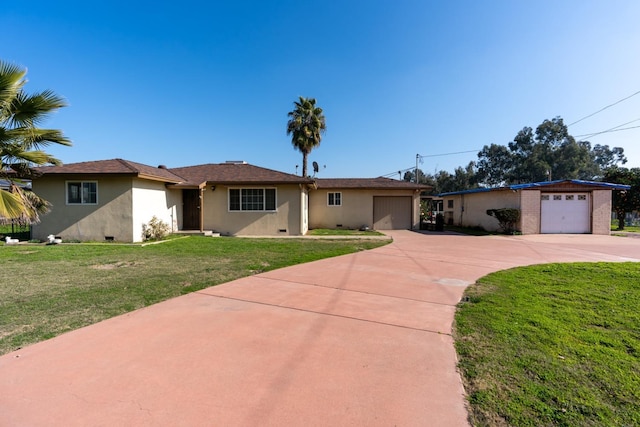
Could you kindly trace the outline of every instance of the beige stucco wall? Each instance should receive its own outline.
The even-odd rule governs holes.
[[[541,207],[541,190],[521,190],[521,220],[520,229],[523,234],[536,234],[540,233]]]
[[[170,226],[171,231],[176,231],[178,227],[177,211],[181,201],[181,196],[179,191],[168,191],[163,182],[146,180],[135,178],[132,184],[132,219],[133,241],[137,242],[142,240],[142,228],[144,224],[148,224],[154,215],[162,221]]]
[[[512,208],[520,209],[520,194],[510,190],[498,191],[471,193],[460,195],[444,196],[445,223],[448,223],[451,217],[453,225],[465,227],[479,227],[487,231],[499,231],[499,222],[493,217],[486,214],[487,209]],[[448,208],[448,201],[453,199],[454,203],[453,208]]]
[[[219,232],[225,235],[263,235],[267,236],[282,235],[302,235],[303,218],[302,213],[302,190],[299,185],[281,185],[276,187],[276,212],[255,211],[228,211],[228,188],[275,188],[268,186],[253,186],[231,187],[216,184],[216,189],[212,191],[211,186],[207,186],[203,194],[204,216],[204,229]]]
[[[420,202],[419,193],[412,190],[379,190],[347,189],[319,189],[310,191],[309,202],[309,228],[333,228],[357,229],[363,226],[373,227],[373,214],[374,196],[411,196],[413,201],[412,225],[415,229],[419,228],[419,216]],[[331,192],[342,192],[342,206],[328,206],[327,195]]]
[[[49,176],[33,181],[33,190],[39,195],[52,204],[51,212],[41,217],[41,223],[32,227],[32,238],[44,240],[51,234],[67,239],[75,239],[83,241],[104,241],[107,236],[113,237],[117,241],[129,242],[134,240],[134,234],[132,216],[132,177],[121,177],[93,175],[87,175],[81,177]],[[97,205],[66,205],[66,181],[97,181]]]
[[[607,189],[608,190],[593,190],[592,195],[592,234],[609,235],[611,228],[612,191]]]

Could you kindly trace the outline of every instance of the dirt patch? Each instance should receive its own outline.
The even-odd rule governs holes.
[[[92,265],[91,268],[99,270],[110,270],[119,268],[130,267],[137,265],[137,263],[133,262],[119,262],[115,263],[105,264],[100,264]]]

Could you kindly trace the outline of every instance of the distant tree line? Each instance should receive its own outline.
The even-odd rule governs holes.
[[[627,162],[623,148],[597,144],[593,145],[588,141],[578,141],[570,134],[562,118],[558,117],[544,121],[535,129],[526,126],[506,145],[493,144],[485,145],[478,154],[478,160],[463,167],[457,167],[453,173],[438,171],[433,174],[426,173],[419,169],[405,172],[403,180],[415,182],[417,173],[417,182],[432,186],[431,195],[478,188],[491,188],[523,183],[570,179],[613,182],[632,186],[630,191],[614,192],[613,205],[618,217],[624,219],[625,213],[640,210],[640,168],[627,169],[621,166]],[[624,223],[620,222],[619,227],[623,229]]]

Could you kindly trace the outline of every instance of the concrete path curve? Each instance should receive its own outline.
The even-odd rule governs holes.
[[[0,357],[0,426],[461,426],[468,425],[463,388],[456,367],[456,356],[450,334],[455,307],[466,285],[489,272],[521,265],[562,261],[640,261],[640,239],[590,235],[483,237],[392,231],[393,243],[378,249],[273,271],[213,287],[93,325]]]

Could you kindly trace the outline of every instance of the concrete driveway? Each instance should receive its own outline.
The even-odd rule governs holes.
[[[640,239],[585,235],[488,236],[480,237],[392,231],[393,243],[378,249],[269,272],[200,291],[90,326],[0,357],[0,426],[9,426],[363,426],[468,426],[463,387],[456,368],[456,358],[451,335],[453,313],[466,285],[491,272],[521,265],[551,262],[584,261],[640,261]]]

